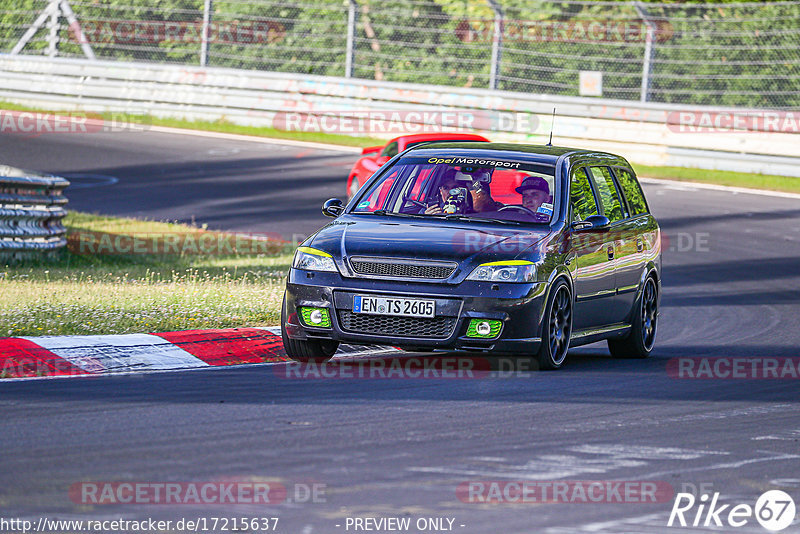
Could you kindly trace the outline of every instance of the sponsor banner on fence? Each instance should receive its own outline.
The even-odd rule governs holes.
[[[504,19],[499,34],[505,44],[531,44],[547,42],[576,43],[645,43],[648,39],[648,30],[650,30],[650,39],[659,42],[665,42],[672,38],[674,31],[672,24],[665,20],[654,20],[649,22],[639,19],[606,19],[583,18],[575,19],[522,20]],[[484,42],[489,44],[498,38],[497,28],[493,19],[467,19],[456,24],[455,33],[459,40],[466,43]]]
[[[72,40],[81,44],[85,43],[97,45],[110,44],[126,44],[131,45],[173,43],[195,44],[203,41],[204,24],[202,20],[188,21],[142,20],[101,20],[81,19],[79,23],[72,23],[69,28]],[[276,20],[264,19],[254,20],[211,20],[208,25],[207,39],[208,43],[241,45],[258,44],[274,44],[283,40],[286,33],[285,25]]]

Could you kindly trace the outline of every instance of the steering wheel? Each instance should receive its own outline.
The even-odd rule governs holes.
[[[534,217],[537,217],[541,215],[523,206],[515,205],[506,205],[496,211],[501,212],[507,210],[516,210],[521,211],[530,215]]]
[[[419,207],[424,209],[427,208],[427,204],[424,203],[410,198],[406,198],[408,199],[405,199],[405,203],[408,203],[414,206]]]

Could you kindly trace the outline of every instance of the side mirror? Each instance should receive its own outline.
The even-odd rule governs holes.
[[[342,214],[344,210],[344,204],[340,199],[336,198],[332,198],[326,201],[325,201],[322,207],[322,213],[327,216],[335,218]]]
[[[581,221],[576,221],[571,224],[571,228],[577,231],[584,230],[588,231],[605,229],[611,223],[607,217],[600,215],[592,215]]]

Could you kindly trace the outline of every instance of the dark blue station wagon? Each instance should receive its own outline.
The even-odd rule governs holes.
[[[624,158],[608,153],[549,146],[462,142],[416,146],[398,155],[376,172],[345,205],[336,198],[326,202],[322,211],[335,219],[306,240],[296,251],[287,282],[282,312],[282,336],[287,355],[298,361],[323,361],[332,357],[341,341],[353,344],[389,344],[410,350],[437,350],[506,353],[535,357],[544,370],[562,367],[570,347],[606,339],[613,357],[647,358],[655,343],[661,287],[660,231],[631,166]]]

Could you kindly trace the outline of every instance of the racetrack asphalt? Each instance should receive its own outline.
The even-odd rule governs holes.
[[[122,518],[280,517],[279,533],[344,532],[347,517],[444,517],[454,519],[453,531],[467,533],[665,532],[673,501],[653,503],[479,504],[462,502],[455,490],[467,481],[660,481],[678,491],[701,487],[725,504],[751,504],[767,489],[784,489],[800,505],[800,379],[675,379],[668,372],[668,361],[678,357],[797,358],[800,345],[800,204],[799,200],[696,189],[691,186],[646,184],[646,195],[670,243],[664,255],[662,312],[654,355],[646,361],[612,361],[603,343],[571,350],[566,368],[556,372],[535,372],[507,378],[445,379],[286,379],[283,364],[133,376],[0,382],[0,451],[0,508],[2,517]],[[344,179],[354,154],[149,132],[0,139],[0,163],[61,174],[114,176],[118,183],[67,190],[72,208],[112,214],[190,220],[224,229],[310,233],[326,220],[318,211],[323,199],[344,194]],[[188,482],[278,479],[286,486],[312,481],[326,486],[325,497],[314,503],[211,505],[78,505],[69,499],[69,486],[84,481]],[[723,531],[766,532],[752,517],[745,527]],[[673,529],[677,532],[711,532],[702,526]]]

